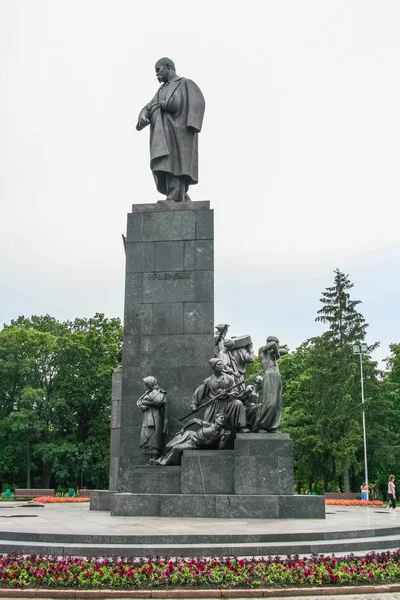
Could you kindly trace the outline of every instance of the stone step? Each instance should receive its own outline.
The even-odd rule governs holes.
[[[28,543],[53,544],[61,546],[66,544],[115,545],[139,545],[143,546],[152,545],[210,545],[215,544],[219,545],[246,544],[263,545],[327,541],[356,540],[366,538],[366,532],[363,528],[354,530],[324,531],[303,531],[268,534],[264,533],[232,534],[214,534],[210,533],[204,534],[189,533],[175,534],[168,533],[158,534],[111,534],[71,533],[58,533],[31,531],[1,531],[0,536],[3,541],[30,542]],[[400,526],[368,528],[368,539],[397,537],[400,546]]]
[[[93,544],[58,543],[17,540],[0,540],[0,553],[6,553],[17,552],[27,554],[89,556],[121,556],[144,557],[151,555],[169,556],[173,557],[182,556],[192,557],[197,556],[259,556],[296,554],[307,555],[313,553],[329,554],[334,553],[346,554],[356,551],[381,551],[399,548],[400,542],[398,534],[394,535],[353,539],[302,541],[293,542],[245,543],[228,543],[156,544]]]

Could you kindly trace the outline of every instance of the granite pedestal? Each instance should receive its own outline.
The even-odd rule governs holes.
[[[293,468],[292,443],[288,434],[237,434],[234,444],[234,450],[188,450],[183,453],[181,467],[164,466],[142,467],[141,490],[138,485],[133,493],[113,493],[110,500],[111,514],[117,516],[144,516],[214,518],[258,518],[262,519],[291,518],[325,518],[325,505],[323,496],[302,496],[293,494]],[[180,490],[170,493],[171,485],[176,485],[180,476]],[[168,484],[160,491],[160,485],[169,480]],[[147,488],[147,494],[140,491]]]
[[[165,439],[166,443],[182,427],[179,418],[189,410],[192,394],[201,381],[210,375],[209,359],[213,356],[214,322],[213,215],[208,202],[193,202],[177,203],[164,201],[156,204],[137,204],[132,206],[132,213],[128,214],[127,231],[125,241],[126,265],[123,356],[122,367],[114,372],[113,389],[110,470],[110,490],[122,492],[144,491],[145,480],[135,467],[148,463],[150,457],[144,454],[139,446],[141,414],[135,403],[143,392],[143,378],[150,375],[156,378],[161,388],[166,389],[169,418],[169,432]],[[160,481],[158,475],[155,481],[156,490]]]

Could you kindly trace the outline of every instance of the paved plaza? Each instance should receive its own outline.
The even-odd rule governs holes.
[[[305,554],[313,552],[332,553],[365,552],[371,550],[393,550],[400,547],[400,513],[377,507],[327,507],[326,519],[305,520],[289,519],[214,519],[139,517],[113,517],[107,511],[90,511],[89,504],[49,504],[42,506],[28,505],[24,503],[1,503],[0,508],[0,552],[14,551],[85,555],[108,555],[115,554],[137,556],[160,554],[173,556],[220,555],[236,554],[245,556],[294,553]]]
[[[369,530],[380,528],[392,528],[400,525],[400,511],[390,511],[383,507],[348,507],[326,506],[326,519],[219,519],[187,518],[143,517],[131,517],[111,516],[108,511],[89,511],[89,503],[47,504],[43,506],[27,506],[27,503],[15,502],[0,503],[1,531],[26,532],[36,531],[44,533],[100,535],[104,536],[127,535],[214,534],[272,534],[314,532],[333,532],[359,530],[364,530],[367,536]]]

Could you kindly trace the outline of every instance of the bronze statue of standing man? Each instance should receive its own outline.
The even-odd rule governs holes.
[[[160,58],[155,65],[156,76],[158,80],[162,84],[153,99],[140,112],[136,128],[138,132],[150,124],[150,165],[158,191],[166,196],[166,200],[178,202],[189,201],[188,190],[189,186],[198,183],[198,134],[201,130],[205,107],[205,101],[202,93],[198,86],[191,80],[177,75],[173,61],[168,58]]]

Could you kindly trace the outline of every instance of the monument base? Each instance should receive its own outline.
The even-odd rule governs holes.
[[[325,518],[325,504],[323,496],[295,495],[293,491],[293,467],[292,442],[288,434],[247,433],[237,435],[233,450],[187,450],[183,452],[181,466],[132,466],[131,487],[129,491],[108,492],[94,491],[91,495],[91,510],[111,510],[112,516],[139,516],[160,517],[265,519],[316,518]]]
[[[208,494],[150,494],[114,493],[111,497],[111,516],[134,516],[196,518],[281,519],[299,518],[310,519],[325,519],[325,505],[323,496],[279,495],[280,496]]]

